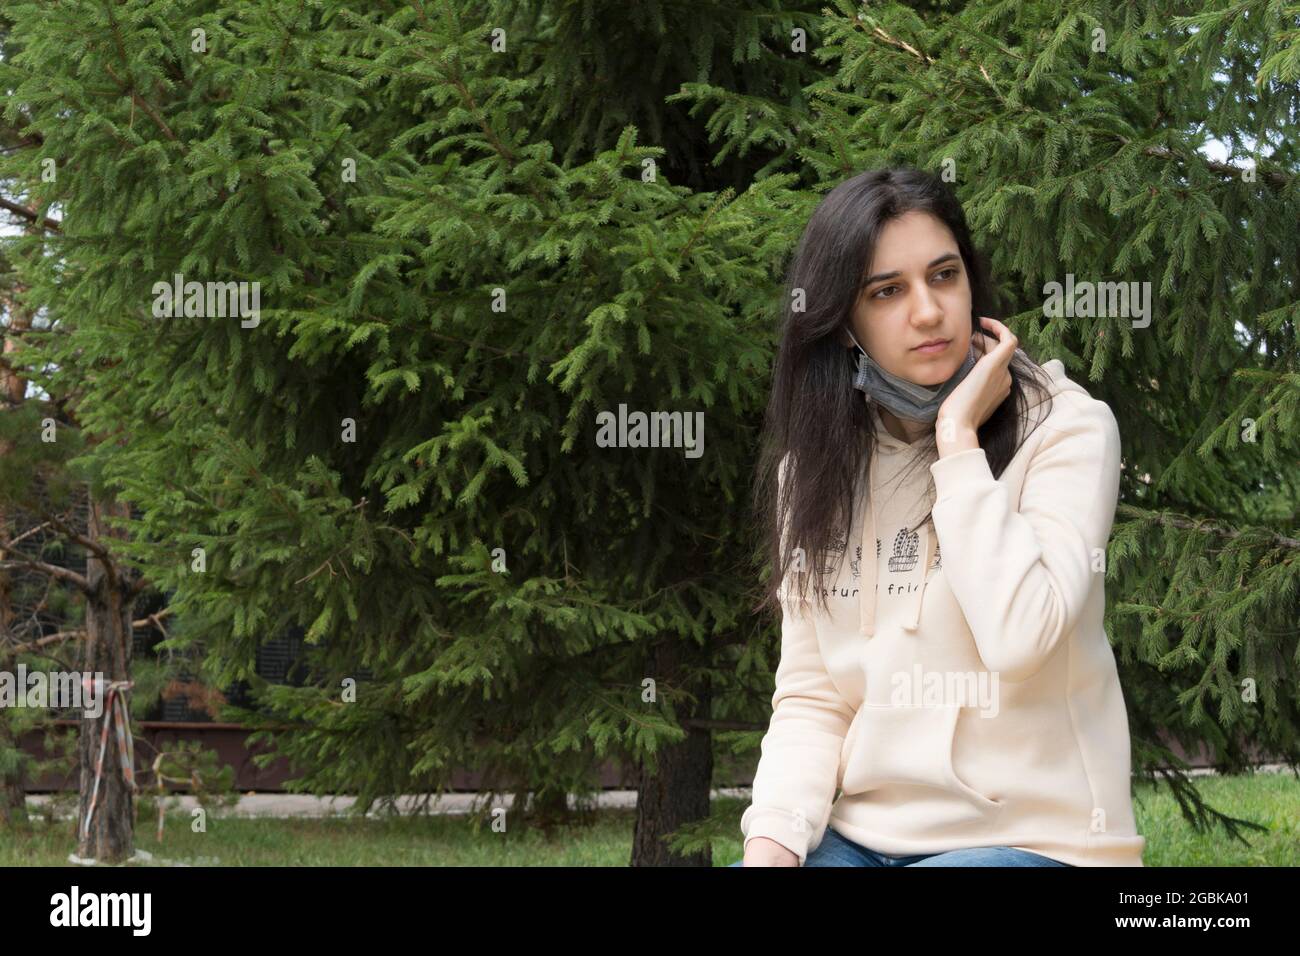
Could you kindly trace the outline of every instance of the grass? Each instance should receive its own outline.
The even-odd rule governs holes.
[[[141,818],[136,845],[154,856],[154,865],[285,866],[554,866],[621,867],[629,864],[634,811],[627,809],[596,810],[591,826],[558,828],[548,838],[538,830],[498,833],[485,826],[475,832],[469,817],[452,815],[375,818],[306,818],[288,819],[209,817],[206,833],[192,833],[188,813],[168,815],[163,842],[156,841],[153,820]],[[1147,837],[1145,864],[1150,867],[1189,866],[1300,866],[1300,780],[1285,772],[1251,776],[1198,778],[1197,785],[1206,800],[1221,811],[1265,825],[1267,833],[1247,833],[1248,847],[1218,831],[1198,836],[1182,820],[1175,802],[1163,788],[1154,794],[1148,785],[1139,786],[1135,805],[1140,833]],[[0,841],[0,866],[63,866],[74,847],[72,820],[48,822],[35,819],[30,828],[6,834]],[[725,866],[741,857],[739,830],[714,844],[714,866]],[[720,797],[714,803],[739,813],[748,801]]]
[[[1146,837],[1144,864],[1150,867],[1191,866],[1292,867],[1300,865],[1300,781],[1289,771],[1230,777],[1200,777],[1194,782],[1203,799],[1220,812],[1267,827],[1267,832],[1242,831],[1250,846],[1229,837],[1219,828],[1200,836],[1182,819],[1177,803],[1162,786],[1153,797],[1151,786],[1136,787],[1135,811],[1139,833]]]

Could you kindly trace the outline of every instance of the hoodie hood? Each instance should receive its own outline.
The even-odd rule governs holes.
[[[870,581],[864,581],[859,591],[860,633],[869,638],[874,635],[879,577],[878,560],[875,541],[878,516],[877,505],[877,473],[881,470],[882,462],[894,473],[908,465],[908,460],[919,452],[914,446],[897,438],[887,430],[877,408],[864,393],[875,435],[876,447],[868,469],[868,499],[860,541],[861,551],[869,568],[875,569]],[[919,537],[918,547],[922,562],[922,579],[906,610],[903,626],[906,631],[915,632],[918,627],[925,589],[934,571],[932,566],[939,548],[932,521],[928,520],[916,530]],[[1087,395],[1086,390],[1066,377],[1063,364],[1058,358],[1042,364],[1048,380],[1048,390],[1053,397],[1064,391],[1076,391]]]

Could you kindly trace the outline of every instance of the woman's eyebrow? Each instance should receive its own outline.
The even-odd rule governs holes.
[[[874,282],[897,277],[901,274],[897,271],[880,273],[870,276],[863,280],[863,286],[868,285]],[[960,258],[958,254],[954,252],[949,252],[938,257],[929,263],[925,268],[928,270],[944,262]]]

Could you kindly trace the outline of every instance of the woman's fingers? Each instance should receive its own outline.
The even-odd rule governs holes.
[[[1000,360],[1009,363],[1018,346],[1018,339],[1006,325],[990,317],[980,316],[981,325],[992,331],[983,333],[997,342],[996,346],[991,352]],[[983,354],[990,354],[986,347]]]

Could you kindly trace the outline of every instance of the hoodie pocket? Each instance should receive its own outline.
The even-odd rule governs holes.
[[[1003,804],[986,796],[957,776],[953,762],[954,739],[962,708],[956,707],[870,705],[864,702],[853,719],[841,749],[839,785],[847,796],[895,785],[930,787],[959,794],[985,814],[999,811]]]

